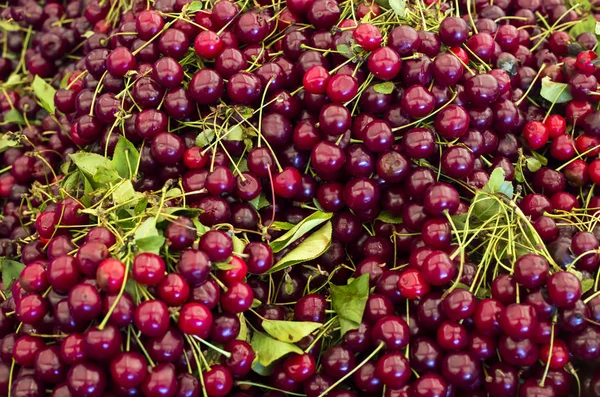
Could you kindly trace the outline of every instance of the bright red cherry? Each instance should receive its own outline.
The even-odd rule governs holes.
[[[353,37],[356,43],[364,49],[368,51],[372,51],[376,49],[381,46],[382,40],[382,35],[379,29],[375,26],[369,23],[362,23],[356,27],[353,32]]]
[[[373,75],[381,80],[391,80],[395,78],[401,70],[402,62],[399,56],[394,50],[389,47],[381,47],[372,52],[368,60],[368,69]]]
[[[303,86],[308,93],[315,94],[323,94],[326,92],[328,84],[330,77],[329,71],[325,67],[318,65],[310,67],[303,77]]]
[[[411,299],[416,299],[425,296],[429,291],[429,284],[425,281],[423,277],[419,271],[415,269],[407,269],[399,276],[398,283],[398,287],[400,291],[402,296]]]
[[[593,74],[597,70],[596,65],[592,62],[599,56],[593,51],[589,50],[580,52],[577,56],[575,65],[578,70],[582,73],[589,75]]]
[[[545,124],[539,121],[530,121],[523,126],[522,134],[526,142],[528,147],[532,150],[537,150],[542,148],[548,141],[549,137],[549,133],[548,129]]]
[[[557,114],[548,116],[544,123],[547,127],[550,138],[555,138],[564,134],[565,134],[567,127],[567,123],[564,117]]]
[[[567,345],[563,341],[559,339],[555,339],[552,344],[552,350],[549,343],[542,346],[540,350],[540,357],[541,361],[545,364],[550,360],[549,365],[551,369],[560,369],[564,367],[569,361],[569,353]]]
[[[194,44],[194,49],[197,54],[206,59],[215,59],[219,55],[222,50],[224,45],[222,39],[214,32],[206,30],[197,35]]]

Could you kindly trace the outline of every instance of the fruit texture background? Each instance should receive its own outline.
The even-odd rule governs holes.
[[[286,0],[1,0],[0,5],[0,355],[0,396],[21,397],[176,397],[535,397],[600,396],[600,202],[599,17],[600,2],[585,0]]]

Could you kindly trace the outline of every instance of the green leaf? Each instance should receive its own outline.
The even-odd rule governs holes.
[[[74,72],[69,72],[64,75],[59,84],[59,86],[61,89],[65,89],[67,87],[69,78],[70,78],[73,73]]]
[[[267,367],[277,360],[291,353],[303,354],[303,352],[299,347],[293,344],[280,341],[264,333],[259,332],[255,332],[251,341],[251,345],[258,358],[258,361],[262,366]]]
[[[583,11],[590,11],[591,9],[591,5],[589,1],[590,0],[570,0],[571,5],[574,6],[579,5],[578,10]]]
[[[33,81],[32,86],[35,95],[38,99],[42,107],[47,110],[50,114],[54,114],[55,112],[54,97],[56,90],[42,78],[36,75]]]
[[[230,129],[224,137],[225,140],[232,141],[242,141],[244,138],[244,133],[243,128],[239,125],[235,125],[230,128]]]
[[[546,166],[548,164],[548,160],[546,157],[539,153],[534,151],[532,154],[543,166]]]
[[[140,252],[151,252],[155,254],[159,254],[161,248],[164,244],[166,240],[165,237],[158,235],[160,236],[153,236],[145,237],[140,239],[136,239],[135,242]]]
[[[148,205],[148,200],[145,196],[141,196],[139,201],[136,204],[134,208],[134,211],[136,215],[138,215],[145,211]]]
[[[582,294],[583,294],[590,290],[594,287],[595,282],[594,279],[585,279],[581,281]]]
[[[130,180],[125,180],[114,190],[112,195],[115,205],[121,205],[127,202],[131,207],[138,202],[134,200],[139,193],[139,200],[144,196],[138,192],[137,194]]]
[[[10,260],[5,258],[0,258],[0,270],[2,273],[2,281],[6,292],[10,287],[14,281],[18,279],[22,270],[24,269],[25,265],[17,261]]]
[[[104,184],[116,181],[119,177],[117,171],[112,168],[107,168],[101,165],[97,170],[93,177],[93,181],[100,184]]]
[[[16,136],[12,134],[3,134],[1,135],[0,136],[0,153],[4,151],[9,148],[19,146],[20,142],[18,138],[16,138]]]
[[[261,193],[260,195],[253,199],[247,202],[251,205],[258,211],[259,210],[270,205],[269,201],[266,198],[265,194]]]
[[[0,30],[6,31],[9,32],[15,31],[19,31],[20,29],[19,25],[15,22],[11,20],[12,21],[0,21]]]
[[[594,33],[596,29],[596,18],[592,15],[588,15],[587,17],[583,18],[576,23],[569,31],[569,33],[573,39],[577,39],[580,34],[589,32]]]
[[[465,226],[468,218],[466,213],[461,213],[463,214],[453,215],[451,217],[452,221],[458,230],[464,229]]]
[[[573,98],[571,95],[568,85],[569,84],[553,82],[549,76],[547,76],[542,79],[542,85],[541,89],[540,94],[543,98],[553,103],[563,103],[571,101]]]
[[[382,211],[376,219],[386,223],[393,224],[398,224],[402,223],[402,218],[398,216],[395,216],[390,213],[386,211]]]
[[[380,83],[374,85],[373,88],[377,93],[384,94],[392,94],[394,90],[395,86],[393,82],[389,81]]]
[[[215,131],[212,129],[205,129],[200,132],[196,138],[195,142],[196,146],[203,147],[205,147],[209,145],[215,138]]]
[[[275,221],[269,226],[272,228],[280,230],[284,230],[286,231],[292,229],[295,225],[289,222]]]
[[[462,283],[457,283],[455,286],[455,288],[469,290],[470,288],[470,287]]]
[[[235,253],[242,254],[244,250],[246,245],[244,241],[241,240],[241,239],[234,235],[233,237],[232,235],[233,248],[233,252]]]
[[[248,339],[248,328],[247,326],[245,317],[243,313],[238,313],[238,317],[240,324],[240,329],[236,338],[238,340],[242,340],[247,341]]]
[[[205,8],[202,2],[200,1],[192,1],[192,2],[185,5],[184,7],[184,11],[193,13],[196,12],[203,10]]]
[[[513,186],[511,182],[505,180],[505,174],[503,168],[497,167],[499,168],[494,169],[487,184],[482,188],[483,191],[489,193],[501,193],[508,197],[508,198],[512,198],[513,194]]]
[[[252,303],[251,308],[254,309],[259,307],[262,306],[262,301],[259,300],[255,298]]]
[[[389,0],[389,4],[392,9],[395,13],[396,14],[401,17],[404,17],[406,12],[406,0]]]
[[[270,376],[272,373],[272,366],[264,366],[258,362],[256,359],[252,364],[252,370],[258,374],[262,376]]]
[[[337,313],[340,318],[351,322],[357,324],[361,323],[364,311],[369,294],[369,274],[363,274],[345,286],[331,285],[331,297],[333,310]],[[343,324],[347,331],[348,324]]]
[[[8,112],[5,113],[4,121],[3,119],[4,123],[13,123],[21,125],[25,124],[24,118],[19,110],[15,108],[11,108]]]
[[[488,289],[484,288],[479,288],[476,292],[475,294],[477,298],[482,299],[484,299],[490,297],[490,292]]]
[[[95,32],[93,31],[86,31],[82,36],[87,39],[88,38],[89,38],[95,34]]]
[[[526,165],[528,170],[532,172],[535,172],[542,168],[542,165],[540,161],[534,157],[529,157],[524,161],[526,161]]]
[[[207,227],[200,223],[200,221],[196,218],[195,217],[192,221],[196,229],[196,232],[198,237],[203,235],[204,234],[209,230]]]
[[[90,206],[91,202],[92,195],[93,195],[95,191],[91,183],[88,178],[87,178],[83,172],[81,172],[82,178],[83,178],[84,188],[84,194],[82,198],[81,199],[82,203],[87,207]]]
[[[107,158],[103,156],[93,153],[82,152],[78,152],[70,155],[70,157],[73,162],[82,173],[88,178],[93,180],[94,177],[100,168],[109,169],[113,169],[111,161]]]
[[[139,160],[139,153],[135,146],[123,136],[121,136],[118,141],[113,155],[112,163],[114,168],[121,177],[124,178],[129,179],[133,177]]]
[[[475,196],[472,203],[473,208],[472,213],[475,217],[482,221],[488,220],[501,211],[500,204],[497,199],[488,194],[482,192],[478,192]]]
[[[340,332],[342,336],[346,334],[349,331],[358,329],[360,327],[360,323],[357,323],[353,321],[339,317],[338,319],[340,326]]]
[[[217,262],[213,265],[218,269],[224,271],[230,270],[235,268],[235,265],[234,265],[230,263],[221,262]]]
[[[282,250],[316,227],[329,220],[333,215],[333,213],[316,211],[289,230],[283,235],[270,243],[270,245],[274,253],[280,252]]]
[[[332,231],[332,225],[329,220],[323,227],[312,234],[275,264],[267,273],[273,273],[281,270],[289,266],[292,266],[298,263],[305,262],[315,259],[322,255],[331,245]]]
[[[350,46],[345,44],[341,44],[337,45],[336,49],[340,54],[341,55],[347,58],[352,58],[354,54]]]
[[[62,181],[62,186],[65,190],[69,191],[75,188],[77,184],[79,181],[79,176],[80,176],[79,172],[74,172],[70,174]]]
[[[271,336],[283,342],[295,343],[314,332],[316,330],[322,327],[322,323],[295,321],[288,321],[270,320],[263,320],[262,325],[265,331]]]
[[[165,242],[165,238],[159,234],[158,230],[156,227],[156,218],[150,217],[145,220],[136,230],[134,236],[135,243],[141,252],[151,252],[157,254]]]

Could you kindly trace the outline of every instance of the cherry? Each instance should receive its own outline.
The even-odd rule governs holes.
[[[21,286],[25,291],[30,292],[34,292],[41,293],[45,292],[49,285],[46,268],[41,262],[35,262],[26,266],[21,272],[19,279]]]
[[[392,353],[387,353],[378,359],[375,369],[376,376],[388,387],[395,389],[403,387],[411,377],[410,365],[404,354],[397,352],[390,352]]]
[[[342,134],[351,127],[351,116],[349,110],[339,104],[328,104],[322,108],[319,115],[319,127],[322,132],[328,135],[338,136]]]
[[[99,266],[98,266],[96,278],[98,286],[108,293],[118,293],[125,281],[125,275],[126,269],[124,264],[119,260],[112,258],[108,258],[101,262]]]
[[[118,47],[111,52],[108,56],[106,60],[106,68],[109,73],[113,76],[118,77],[124,77],[130,70],[134,70],[136,66],[136,59],[128,49],[124,47]]]
[[[309,354],[301,354],[293,353],[287,357],[283,363],[283,370],[289,378],[295,382],[302,383],[312,376],[316,370],[316,362],[314,357]]]
[[[140,353],[134,352],[122,352],[110,362],[110,373],[112,378],[120,387],[129,388],[134,388],[141,384],[147,376],[147,363],[144,357]]]
[[[452,47],[461,45],[467,40],[469,32],[469,27],[467,23],[461,18],[457,17],[447,17],[442,20],[439,29],[439,36],[441,41],[446,45]]]
[[[192,245],[196,237],[196,230],[191,220],[185,217],[179,217],[173,221],[166,227],[165,236],[171,249],[178,251],[182,250]]]
[[[74,319],[80,321],[91,321],[100,315],[102,309],[101,304],[101,298],[98,290],[91,285],[87,284],[77,284],[69,291],[68,298],[68,306]]]
[[[462,388],[468,388],[473,386],[477,382],[482,370],[480,362],[467,352],[455,352],[447,355],[442,359],[441,366],[441,372],[444,378],[452,384]]]
[[[142,383],[141,388],[144,395],[159,395],[170,396],[175,395],[177,388],[177,377],[175,367],[171,364],[163,363],[157,365],[151,369]]]
[[[508,395],[515,395],[519,383],[518,378],[518,374],[514,368],[504,363],[498,363],[491,366],[487,371],[488,376],[485,379],[485,388],[491,397],[502,397]]]
[[[323,367],[323,371],[328,375],[334,378],[338,378],[344,376],[356,366],[356,360],[352,351],[348,348],[342,345],[333,345],[326,350],[322,356],[321,363]]]
[[[132,266],[132,276],[137,282],[143,285],[153,286],[161,283],[166,277],[165,273],[166,267],[164,260],[158,255],[151,253],[139,253],[134,259]]]
[[[410,333],[408,326],[402,318],[392,315],[388,315],[378,320],[373,326],[371,332],[371,336],[374,344],[378,345],[382,342],[386,345],[387,349],[394,350],[398,350],[403,348],[408,344]]]
[[[138,16],[136,20],[136,31],[139,37],[144,40],[149,40],[159,32],[164,26],[164,22],[162,18],[159,13],[153,10],[143,10]]]
[[[45,347],[44,342],[38,337],[26,335],[20,337],[14,342],[14,346],[12,352],[12,357],[16,364],[30,367],[34,365],[36,355]]]
[[[441,308],[445,315],[452,320],[457,321],[465,319],[471,316],[474,312],[476,308],[477,302],[473,294],[468,290],[457,288],[448,293],[442,301]]]
[[[228,342],[224,349],[232,354],[229,358],[223,357],[222,361],[234,376],[243,376],[248,374],[251,370],[252,364],[256,356],[250,344],[242,340],[235,340]]]
[[[203,372],[203,382],[208,397],[223,397],[227,396],[233,387],[233,379],[230,371],[225,367],[221,365],[213,365],[210,370]]]
[[[231,239],[228,235],[221,231],[215,230],[211,230],[204,234],[200,239],[199,246],[200,250],[206,253],[211,261],[217,262],[226,260],[231,256],[233,249],[233,244]]]
[[[536,311],[532,306],[524,304],[511,304],[502,311],[499,317],[499,323],[504,333],[513,338],[518,339],[523,339],[532,337],[536,330],[538,321]]]
[[[19,301],[18,301],[15,309],[17,317],[22,323],[32,325],[39,323],[47,314],[49,309],[47,301],[43,299],[40,295],[33,293],[25,296]]]
[[[381,33],[377,27],[369,23],[360,23],[353,31],[353,37],[356,43],[364,49],[368,51],[373,51],[381,45],[382,41],[382,37]]]
[[[179,328],[186,334],[195,335],[203,339],[207,339],[213,319],[209,309],[201,303],[188,303],[182,307],[178,321]]]
[[[414,397],[443,397],[447,395],[448,391],[448,385],[442,376],[432,373],[428,373],[420,377],[413,383],[412,388],[412,392]]]
[[[390,47],[381,47],[372,52],[368,60],[368,69],[373,75],[381,80],[392,80],[397,76],[401,68],[402,62],[398,54]]]
[[[473,319],[477,330],[485,334],[494,335],[498,334],[500,331],[499,317],[504,308],[501,303],[494,299],[486,298],[479,302],[473,314]]]
[[[74,395],[84,395],[92,397],[100,397],[105,391],[107,383],[106,375],[100,366],[90,363],[78,363],[71,368],[67,375],[67,384],[70,392]]]
[[[207,105],[215,103],[221,96],[224,90],[223,79],[216,71],[208,68],[204,68],[195,73],[189,83],[188,90],[191,96],[198,104]]]
[[[326,92],[331,101],[335,103],[343,103],[352,100],[356,95],[358,91],[359,85],[355,77],[344,74],[338,74],[328,79]]]
[[[215,59],[219,54],[223,48],[223,41],[216,33],[209,30],[206,30],[199,33],[196,37],[194,43],[194,49],[197,54],[202,57],[208,59]]]
[[[222,296],[220,300],[221,306],[224,311],[234,314],[248,310],[252,304],[254,297],[253,291],[248,284],[241,282],[237,282],[232,284]]]
[[[521,257],[515,262],[514,269],[514,278],[517,283],[529,289],[535,289],[545,285],[549,275],[549,266],[547,261],[542,257],[536,254],[526,254]]]
[[[60,348],[57,346],[49,346],[40,350],[36,356],[34,362],[34,371],[36,378],[45,383],[55,384],[64,380],[66,376],[67,368],[60,355]]]
[[[547,285],[547,289],[550,300],[557,306],[560,308],[566,308],[573,307],[580,298],[581,296],[581,285],[579,279],[573,274],[565,271],[561,271],[551,275],[548,280]]]
[[[559,339],[555,339],[553,342],[551,347],[549,343],[542,346],[540,350],[540,357],[541,361],[545,364],[550,360],[549,367],[553,369],[560,369],[564,367],[569,361],[569,354],[568,349],[566,343]]]
[[[428,293],[430,288],[428,283],[424,279],[421,273],[416,269],[407,269],[400,274],[398,281],[398,288],[402,296],[409,299],[416,299],[424,296]]]
[[[461,325],[452,321],[444,321],[437,330],[437,341],[439,346],[443,349],[448,351],[461,350],[465,348],[468,343],[467,330]]]
[[[273,181],[273,188],[276,195],[280,197],[287,198],[291,198],[295,196],[299,191],[301,187],[301,179],[302,177],[300,173],[296,168],[292,167],[286,167],[284,170],[274,176]]]
[[[440,286],[448,284],[455,276],[457,272],[456,268],[449,255],[442,251],[434,251],[425,258],[421,270],[424,281],[431,285]]]
[[[83,342],[83,349],[86,356],[98,361],[111,361],[120,351],[122,339],[120,331],[113,325],[109,324],[101,330],[97,327],[92,327],[85,332]]]
[[[134,322],[136,326],[144,336],[156,337],[164,335],[167,331],[169,327],[169,313],[166,304],[158,300],[148,300],[137,306],[134,315]]]

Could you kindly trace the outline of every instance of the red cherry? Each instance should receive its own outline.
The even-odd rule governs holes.
[[[550,138],[555,138],[562,135],[566,132],[567,127],[567,123],[564,117],[560,115],[555,114],[549,116],[544,123],[546,125]]]
[[[382,41],[382,35],[379,29],[375,26],[369,23],[362,23],[356,27],[353,32],[353,37],[356,43],[364,49],[368,51],[372,51],[376,49],[381,45]]]
[[[598,56],[594,51],[589,50],[578,53],[575,65],[578,70],[582,73],[589,75],[594,73],[597,69],[593,62]]]
[[[552,351],[550,347],[550,343],[543,345],[540,350],[540,357],[541,361],[545,364],[550,360],[549,365],[551,369],[560,369],[564,367],[569,361],[569,352],[567,346],[563,341],[559,339],[554,339],[552,346]]]
[[[522,133],[528,147],[532,150],[537,150],[543,147],[547,142],[549,138],[549,133],[548,129],[545,124],[539,121],[529,121],[523,128]]]
[[[451,47],[450,50],[453,54],[457,56],[466,66],[469,62],[469,58],[467,53],[463,48],[459,47]]]
[[[409,299],[416,299],[425,296],[429,291],[429,284],[425,282],[424,278],[418,270],[414,269],[407,269],[399,276],[398,283],[398,287],[400,291],[402,296]]]
[[[307,70],[303,77],[303,86],[308,93],[315,94],[323,94],[326,92],[328,84],[330,77],[329,72],[324,66],[316,65],[318,66],[313,66]]]
[[[245,261],[236,255],[232,256],[227,270],[219,270],[217,274],[218,279],[222,281],[227,285],[231,285],[236,282],[244,281],[248,271],[247,266]]]
[[[221,38],[214,32],[206,30],[197,35],[194,44],[194,49],[197,54],[204,58],[209,59],[215,59],[219,55],[223,48],[223,42]]]
[[[368,69],[374,76],[382,80],[392,80],[397,76],[401,68],[402,62],[398,54],[394,50],[389,47],[381,47],[372,52],[368,60]]]

